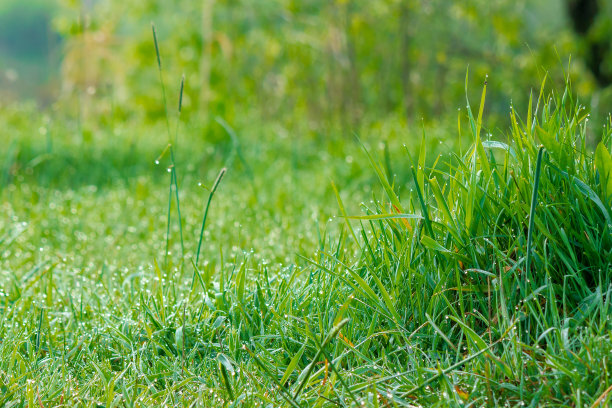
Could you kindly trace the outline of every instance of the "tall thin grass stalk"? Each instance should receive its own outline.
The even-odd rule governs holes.
[[[175,197],[177,205],[177,213],[178,219],[182,259],[185,254],[184,247],[184,243],[182,225],[182,219],[180,209],[180,205],[178,181],[174,151],[174,147],[172,143],[166,94],[165,84],[159,46],[155,27],[154,23],[151,23],[159,76],[159,79],[165,115],[165,120],[169,142],[170,157],[171,163],[170,170],[171,174],[168,210],[168,220],[165,257],[165,267],[168,267],[169,246],[170,236],[172,188],[175,188]],[[184,74],[181,80],[178,109],[178,114],[174,140],[175,145],[178,139],[178,129],[182,107],[182,101],[184,86]]]
[[[181,246],[181,253],[183,259],[185,255],[184,244],[182,224],[182,219],[181,215],[179,194],[178,179],[174,154],[174,149],[172,145],[170,149],[170,154],[172,165],[172,170],[174,182],[176,203],[177,203],[177,212],[179,223],[179,230]],[[178,138],[178,131],[180,122],[180,118],[182,109],[182,101],[183,97],[184,85],[185,76],[183,75],[181,79],[178,108],[178,113],[175,132],[175,139],[174,143],[177,144]]]

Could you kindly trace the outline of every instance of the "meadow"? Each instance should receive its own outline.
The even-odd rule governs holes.
[[[364,106],[352,105],[350,75],[327,82],[329,111],[321,107],[313,71],[305,54],[295,57],[308,68],[282,74],[301,86],[274,97],[268,88],[251,88],[251,77],[242,74],[252,64],[247,51],[231,65],[212,60],[234,80],[219,81],[213,63],[210,94],[204,97],[190,84],[191,72],[176,76],[181,55],[148,25],[145,40],[133,40],[128,51],[129,104],[113,93],[90,92],[91,83],[73,78],[77,91],[46,108],[27,102],[0,104],[0,362],[0,407],[137,407],[160,406],[194,407],[359,406],[384,407],[605,407],[612,398],[612,299],[612,126],[604,91],[594,91],[579,61],[506,84],[514,76],[510,67],[487,75],[487,63],[470,70],[465,55],[456,60],[445,89],[434,87],[439,75],[412,84],[418,100],[383,114],[384,97],[363,90]],[[232,8],[222,4],[219,19],[230,28],[238,23],[226,18]],[[420,120],[404,114],[420,103],[427,105]],[[173,45],[185,40],[179,31],[170,31]],[[365,7],[351,11],[367,21]],[[312,10],[304,13],[318,21],[324,17]],[[136,9],[139,16],[158,11]],[[260,15],[274,14],[263,6]],[[86,41],[82,31],[74,41]]]

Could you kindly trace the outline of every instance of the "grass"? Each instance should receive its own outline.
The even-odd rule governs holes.
[[[171,157],[154,162],[169,141],[149,135],[170,133],[169,121],[158,129],[131,129],[130,143],[119,145],[102,130],[91,144],[58,136],[71,131],[62,123],[47,126],[44,145],[33,133],[38,125],[24,123],[18,114],[5,116],[6,128],[15,130],[14,142],[3,147],[0,234],[0,406],[420,406],[606,406],[612,397],[610,295],[612,290],[611,123],[601,131],[589,129],[586,109],[573,99],[570,87],[562,95],[543,90],[531,102],[523,119],[511,108],[509,130],[491,138],[485,124],[485,84],[476,116],[469,105],[456,130],[424,128],[419,149],[417,136],[389,137],[381,147],[375,131],[361,133],[361,143],[343,139],[332,140],[284,138],[285,130],[269,126],[253,129],[248,118],[232,127],[221,119],[215,122],[220,141],[205,143],[186,125],[180,145],[170,145]],[[590,131],[602,141],[591,150]],[[169,196],[165,196],[167,170],[171,172]],[[469,149],[453,140],[470,140]]]

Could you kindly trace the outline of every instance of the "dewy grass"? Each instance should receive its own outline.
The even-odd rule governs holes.
[[[608,406],[611,400],[611,364],[612,252],[610,170],[611,122],[604,129],[594,155],[587,146],[587,115],[569,90],[560,95],[542,90],[523,121],[512,108],[508,133],[488,141],[479,136],[487,128],[483,94],[477,116],[468,113],[461,137],[471,136],[470,149],[436,155],[434,148],[400,160],[401,149],[387,149],[384,167],[368,149],[359,168],[371,166],[369,182],[377,179],[381,197],[363,205],[363,214],[353,212],[356,193],[345,196],[331,186],[324,213],[342,215],[319,235],[300,261],[265,262],[257,253],[228,251],[217,259],[209,239],[224,250],[270,234],[278,238],[258,244],[257,250],[290,255],[299,246],[298,229],[312,210],[305,205],[294,223],[276,217],[290,205],[304,205],[314,190],[310,173],[325,178],[320,161],[296,178],[295,197],[277,193],[271,179],[287,171],[268,156],[252,166],[255,181],[265,173],[266,181],[258,185],[258,209],[243,205],[253,194],[243,187],[252,177],[229,177],[219,189],[224,170],[219,173],[206,202],[184,181],[183,198],[186,228],[198,239],[185,239],[186,252],[192,251],[197,284],[185,277],[150,265],[158,252],[150,249],[164,240],[163,198],[157,197],[158,185],[139,180],[134,188],[54,192],[48,194],[57,214],[43,201],[28,212],[32,225],[15,224],[18,217],[1,218],[0,240],[0,406],[294,406]],[[25,185],[10,191],[16,205],[40,199],[39,189]],[[122,214],[120,205],[131,197],[139,219]],[[91,244],[95,235],[103,236],[98,247]],[[348,179],[335,179],[336,186],[348,185]],[[47,255],[50,240],[59,248]],[[402,162],[416,163],[413,174]],[[113,263],[111,254],[119,254],[122,263]]]

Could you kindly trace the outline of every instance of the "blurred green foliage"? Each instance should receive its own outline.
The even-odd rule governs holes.
[[[217,120],[221,119],[235,130],[250,162],[260,162],[247,151],[258,143],[284,144],[287,149],[302,152],[304,140],[312,140],[336,158],[353,155],[345,142],[357,134],[364,143],[388,143],[392,154],[404,143],[417,147],[423,120],[431,147],[456,148],[457,107],[460,120],[466,120],[465,97],[478,102],[483,81],[489,82],[486,109],[489,127],[485,131],[498,137],[508,125],[510,104],[525,110],[530,89],[538,89],[546,74],[550,88],[562,89],[566,75],[571,78],[572,88],[591,110],[592,130],[604,122],[612,101],[612,87],[603,88],[589,67],[590,42],[604,37],[612,23],[612,7],[601,2],[595,18],[582,35],[570,17],[569,0],[472,0],[449,2],[444,0],[310,1],[272,0],[181,0],[170,2],[155,0],[84,0],[30,1],[25,7],[17,0],[5,0],[0,7],[0,55],[0,74],[0,121],[16,148],[11,154],[9,142],[0,148],[1,157],[13,156],[25,169],[38,155],[61,151],[74,165],[74,171],[49,172],[49,164],[34,162],[40,172],[57,181],[89,174],[87,183],[102,184],[110,173],[103,165],[99,171],[84,171],[102,160],[85,160],[84,149],[106,158],[111,151],[127,163],[149,163],[166,145],[165,109],[174,128],[181,75],[186,76],[179,140],[192,156],[211,147],[224,158],[236,151],[236,141]],[[162,98],[150,23],[157,25],[167,103]],[[26,86],[39,91],[39,102],[55,102],[41,111],[35,106],[12,103],[20,97],[32,97]],[[42,69],[46,79],[34,80],[28,69]],[[57,35],[63,40],[53,47],[42,43]],[[211,158],[210,153],[190,158],[192,163]],[[52,55],[60,47],[61,56],[54,68]],[[588,140],[595,142],[600,132],[593,131]],[[138,161],[145,150],[151,154]],[[16,74],[20,80],[8,84]]]
[[[173,2],[129,0],[96,2],[65,0],[55,21],[58,31],[68,39],[64,65],[64,83],[75,85],[63,88],[86,94],[96,92],[95,105],[108,112],[112,103],[116,113],[158,119],[162,112],[151,32],[149,22],[157,24],[164,68],[170,92],[170,105],[174,106],[181,73],[187,75],[183,104],[186,114],[206,119],[220,116],[231,122],[254,115],[261,120],[275,120],[286,124],[305,123],[314,132],[326,132],[335,128],[349,133],[360,125],[391,116],[404,120],[436,119],[465,104],[464,78],[468,67],[473,83],[482,83],[487,75],[493,93],[487,110],[495,117],[507,118],[510,101],[524,106],[528,89],[538,88],[547,70],[552,72],[553,83],[562,84],[564,75],[570,75],[577,93],[584,97],[601,96],[596,83],[582,57],[585,46],[573,31],[562,0],[514,1],[471,0],[460,2],[442,0],[310,1],[277,0],[251,1],[182,0]],[[611,20],[608,9],[604,8],[595,31],[602,31]],[[575,56],[572,65],[568,64],[570,54]],[[479,86],[473,86],[474,96],[479,92]]]

